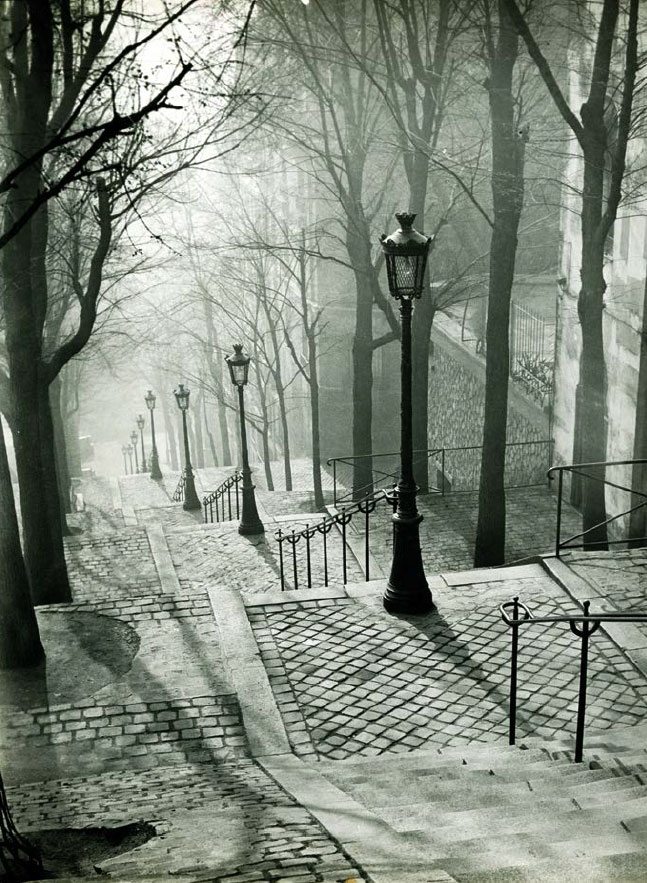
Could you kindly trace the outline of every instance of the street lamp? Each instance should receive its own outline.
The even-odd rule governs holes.
[[[129,470],[128,469],[127,457],[128,451],[127,446],[123,445],[122,444],[122,449],[121,447],[123,457],[124,465],[124,470],[125,474],[128,474]]]
[[[255,535],[264,533],[264,527],[258,514],[248,457],[244,403],[244,388],[248,381],[250,356],[243,352],[241,344],[234,344],[234,353],[224,358],[229,368],[231,380],[238,391],[241,438],[242,470],[242,514],[238,530],[241,535]]]
[[[139,414],[136,419],[136,423],[140,431],[141,445],[141,471],[142,473],[146,472],[146,463],[144,443],[143,430],[145,423],[145,419],[143,415]]]
[[[135,461],[135,472],[139,472],[139,468],[137,448],[137,444],[138,440],[137,431],[133,430],[130,435],[130,439],[134,453]]]
[[[156,402],[156,398],[152,391],[150,389],[144,399],[150,414],[151,423],[152,449],[149,461],[151,478],[155,480],[161,479],[162,475],[159,464],[156,442],[154,416],[154,411]]]
[[[194,477],[190,456],[186,415],[189,405],[189,399],[190,391],[184,388],[183,384],[179,384],[178,389],[174,393],[179,408],[182,414],[184,447],[185,455],[185,469],[184,473],[185,479],[184,497],[183,510],[192,510],[201,509],[201,505],[196,492]]]
[[[431,238],[423,236],[412,227],[415,213],[395,213],[401,227],[389,236],[382,235],[380,239],[385,259],[390,294],[400,304],[401,324],[401,472],[397,487],[397,507],[393,516],[394,530],[393,558],[390,576],[383,598],[384,607],[389,612],[403,614],[423,614],[435,608],[424,572],[420,545],[419,526],[423,518],[416,506],[417,488],[413,472],[411,328],[413,300],[421,296],[427,259]]]
[[[133,472],[133,448],[130,444],[126,446],[126,450],[128,455],[130,466],[130,474],[134,473]]]

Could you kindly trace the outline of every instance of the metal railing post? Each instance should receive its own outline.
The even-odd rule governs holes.
[[[333,468],[333,504],[336,508],[337,504],[337,479],[336,470],[337,462],[334,458],[332,462]]]
[[[555,554],[558,559],[560,557],[561,541],[561,530],[562,508],[563,476],[563,470],[560,469],[558,475],[558,497],[557,508],[556,531],[556,539]]]
[[[519,616],[519,600],[517,595],[513,600],[513,617],[514,621],[511,627],[512,631],[511,662],[510,688],[509,711],[509,745],[515,745],[516,735],[517,683],[518,661],[518,639],[519,625],[517,621]]]
[[[277,537],[279,545],[280,578],[281,580],[281,591],[285,591],[284,565],[283,554],[283,531],[279,528],[277,532]]]
[[[589,638],[600,626],[599,622],[594,623],[582,622],[582,630],[578,631],[577,624],[578,620],[572,620],[569,625],[573,633],[581,637],[580,670],[579,680],[578,703],[575,749],[575,763],[582,762],[587,694],[588,656]],[[583,606],[584,618],[589,616],[590,601],[584,601]]]

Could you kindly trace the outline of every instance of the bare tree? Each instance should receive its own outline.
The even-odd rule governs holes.
[[[603,313],[606,284],[604,273],[605,243],[615,221],[621,199],[627,159],[627,148],[635,118],[634,102],[640,65],[638,45],[639,0],[631,0],[621,5],[620,0],[602,0],[593,11],[598,19],[590,21],[590,32],[580,35],[574,50],[585,57],[590,53],[592,60],[589,71],[582,60],[580,78],[588,77],[588,90],[578,115],[572,108],[530,24],[531,19],[514,0],[505,0],[505,8],[536,66],[559,113],[574,135],[583,159],[581,286],[578,301],[578,313],[582,334],[578,404],[575,431],[574,458],[581,462],[603,462],[606,458],[606,370],[603,335]],[[607,541],[604,468],[596,471],[597,481],[585,481],[582,490],[584,544],[602,549]],[[616,96],[620,96],[618,114],[612,112]]]

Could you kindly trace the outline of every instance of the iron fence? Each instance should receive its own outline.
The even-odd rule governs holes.
[[[607,470],[616,467],[627,467],[646,466],[647,459],[624,460],[592,462],[551,467],[548,471],[548,480],[553,480],[556,474],[558,483],[555,541],[555,555],[559,558],[562,550],[575,549],[606,549],[608,545],[629,544],[641,545],[647,543],[647,536],[620,536],[614,539],[605,538],[601,540],[594,539],[600,529],[605,529],[610,525],[618,525],[632,515],[647,507],[647,493],[611,480],[607,475]],[[629,494],[633,500],[639,499],[637,503],[563,540],[561,536],[564,482],[565,475],[601,484],[618,492]]]
[[[186,475],[186,471],[183,471],[179,479],[178,483],[172,497],[172,502],[182,502],[185,498]]]
[[[438,447],[414,451],[414,475],[417,463],[431,461],[429,494],[468,493],[478,489],[480,476],[482,445]],[[546,473],[551,464],[553,441],[546,439],[506,443],[505,487],[510,488],[535,487],[546,483]],[[357,491],[348,491],[348,485],[352,485],[352,471],[357,460],[372,458],[372,485],[391,486],[396,483],[400,469],[400,451],[392,451],[387,453],[329,458],[326,462],[333,470],[333,501],[335,506],[351,501]],[[376,467],[375,461],[379,461],[380,465]]]
[[[589,639],[605,622],[647,622],[647,612],[590,614],[590,601],[583,602],[583,612],[574,614],[535,616],[527,606],[514,597],[511,601],[503,603],[499,608],[503,620],[511,630],[511,654],[509,712],[509,744],[514,746],[516,739],[519,640],[519,630],[521,626],[567,623],[572,633],[580,639],[580,662],[575,747],[575,762],[582,762],[586,711]]]
[[[284,545],[290,549],[293,589],[299,589],[299,571],[297,555],[297,547],[305,548],[306,586],[312,588],[312,558],[313,554],[312,541],[321,541],[320,549],[323,561],[323,572],[324,586],[328,586],[330,578],[329,537],[333,528],[338,528],[341,544],[341,572],[343,584],[348,583],[348,549],[347,530],[348,526],[356,516],[362,517],[364,569],[364,577],[367,582],[370,578],[370,543],[371,539],[370,516],[380,504],[389,504],[395,512],[396,500],[394,491],[389,494],[382,491],[348,506],[312,525],[308,524],[301,530],[294,528],[288,531],[279,528],[274,535],[278,543],[281,586],[281,591],[286,589],[286,567]]]
[[[236,470],[233,474],[223,481],[215,491],[203,497],[204,523],[214,523],[214,510],[216,522],[229,521],[240,518],[240,491],[239,486],[242,479],[242,472]]]

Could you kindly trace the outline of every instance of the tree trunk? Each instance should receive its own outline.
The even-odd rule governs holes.
[[[162,407],[162,413],[164,422],[166,443],[166,451],[167,461],[170,463],[172,471],[178,471],[180,467],[174,427],[169,414],[168,409],[164,401],[164,396],[161,397]]]
[[[204,444],[202,428],[202,405],[203,395],[201,391],[197,398],[195,410],[193,414],[193,425],[194,429],[195,445],[194,463],[197,468],[204,468],[205,464],[205,459]]]
[[[425,451],[429,446],[428,436],[429,418],[428,407],[430,374],[429,370],[430,350],[430,338],[435,312],[435,308],[428,285],[427,285],[420,300],[416,304],[412,346],[412,415],[413,447],[414,451]],[[429,460],[425,454],[414,455],[414,474],[421,493],[427,493],[429,489]]]
[[[636,401],[635,425],[633,459],[647,459],[647,278],[644,289],[638,382]],[[639,492],[632,495],[631,506],[642,506],[630,514],[629,533],[630,538],[629,547],[644,547],[647,543],[647,498],[640,497],[638,493],[647,494],[647,464],[635,464],[632,471],[632,487],[634,491]]]
[[[423,451],[429,447],[429,415],[428,411],[429,391],[429,380],[430,338],[435,312],[435,308],[429,283],[429,272],[427,270],[422,298],[416,303],[412,342],[412,415],[413,451]],[[409,168],[410,210],[416,214],[416,228],[424,232],[425,222],[426,196],[428,183],[429,163],[427,154],[416,151]],[[422,493],[427,493],[429,489],[429,462],[427,457],[419,455],[415,460],[415,479]]]
[[[351,226],[347,227],[347,249],[353,267],[356,287],[355,324],[352,349],[353,367],[352,390],[352,425],[353,457],[362,457],[354,461],[353,472],[353,500],[359,500],[373,492],[372,451],[373,325],[373,298],[370,276],[366,271],[371,264],[369,230],[363,227],[358,231],[354,222],[350,221]]]
[[[37,665],[43,661],[45,656],[40,639],[38,625],[30,593],[28,579],[20,543],[19,532],[3,429],[0,423],[0,503],[2,510],[0,521],[0,669],[11,669]]]
[[[286,491],[292,491],[293,487],[292,481],[289,431],[284,391],[283,386],[277,383],[277,394],[282,432],[285,485]]]
[[[204,427],[209,443],[209,447],[212,459],[212,465],[217,468],[219,464],[214,438],[209,426],[207,413],[206,398],[204,395],[202,399],[203,411]]]
[[[70,493],[71,483],[68,463],[67,444],[62,413],[62,386],[60,377],[56,377],[50,385],[49,391],[50,405],[53,424],[56,467],[58,482],[58,489],[62,512],[62,518],[65,519],[65,514],[72,511]],[[65,521],[64,526],[64,533],[67,532],[67,525]]]
[[[604,242],[599,241],[604,182],[604,140],[590,136],[584,149],[585,159],[582,213],[582,284],[578,300],[578,313],[582,334],[579,385],[580,392],[579,425],[576,430],[579,434],[574,443],[578,446],[582,462],[604,462],[606,458],[606,371],[603,336],[603,298],[606,287],[603,270]],[[604,466],[585,470],[595,478],[583,478],[581,483],[583,540],[584,548],[607,549],[606,507],[604,478],[605,474]]]
[[[491,113],[492,145],[492,185],[494,216],[490,256],[488,313],[486,331],[486,377],[483,439],[479,491],[479,505],[474,560],[477,567],[503,564],[505,559],[506,504],[505,499],[505,467],[509,370],[509,330],[510,304],[517,246],[517,233],[523,201],[524,141],[516,131],[512,88],[514,68],[518,52],[518,38],[506,11],[504,0],[499,0],[499,30],[497,44],[490,62],[489,98]]]
[[[320,437],[319,390],[316,339],[313,332],[308,337],[308,354],[311,422],[312,458],[314,501],[317,510],[323,510],[325,505],[322,487],[321,464]]]

